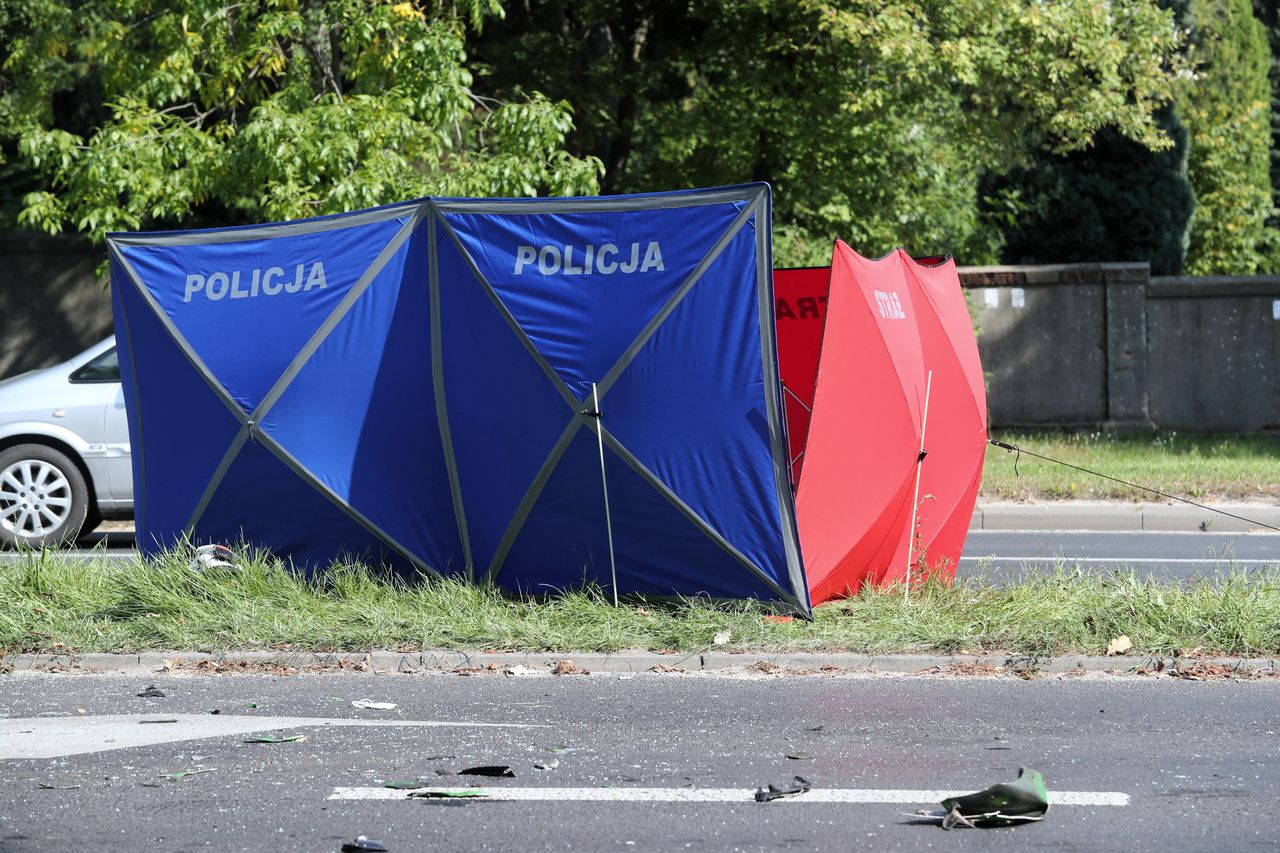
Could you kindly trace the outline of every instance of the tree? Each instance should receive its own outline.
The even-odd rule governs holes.
[[[1000,224],[1006,237],[1001,259],[1010,263],[1065,263],[1091,261],[1147,261],[1154,275],[1179,275],[1183,271],[1195,201],[1187,173],[1188,134],[1170,107],[1162,110],[1162,123],[1175,145],[1156,153],[1108,128],[1099,133],[1090,148],[1061,155],[1039,152],[1034,166],[984,181],[985,208],[989,215],[1010,211]]]
[[[573,122],[570,105],[533,92],[501,102],[476,93],[466,51],[468,33],[502,12],[497,0],[459,0],[450,4],[357,0],[0,0],[0,137],[39,188],[25,196],[20,222],[55,233],[71,226],[99,240],[108,231],[163,225],[279,220],[344,211],[427,194],[511,195],[592,193],[597,187],[599,160],[570,156],[562,147]]]
[[[918,251],[953,251],[971,262],[993,259],[999,237],[979,214],[976,192],[980,175],[1021,163],[1042,144],[1060,152],[1084,147],[1103,126],[1155,149],[1171,144],[1152,114],[1172,97],[1180,62],[1173,16],[1147,0],[1047,3],[1036,0],[688,0],[680,5],[656,0],[527,0],[507,21],[486,30],[475,48],[494,91],[515,97],[529,86],[574,103],[578,126],[569,144],[578,154],[599,156],[607,166],[603,185],[612,190],[642,190],[766,179],[774,185],[777,253],[784,264],[828,260],[832,237],[841,236],[869,255],[901,244]]]
[[[1199,275],[1219,273],[1252,274],[1265,267],[1268,241],[1266,222],[1273,210],[1270,171],[1270,56],[1264,25],[1254,17],[1250,0],[1190,0],[1186,20],[1192,32],[1196,79],[1179,100],[1179,112],[1192,135],[1188,173],[1198,201],[1188,253],[1188,272]]]

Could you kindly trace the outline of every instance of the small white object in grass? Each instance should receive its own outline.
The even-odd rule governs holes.
[[[391,710],[397,707],[396,703],[382,702],[376,702],[366,699],[352,701],[352,706],[359,709],[378,710]]]
[[[207,569],[220,568],[237,569],[235,553],[229,548],[222,545],[213,544],[200,546],[196,551],[195,555],[188,567],[193,571],[199,571]]]
[[[520,664],[516,664],[505,668],[502,673],[507,676],[521,676],[530,674],[534,671]]]
[[[728,630],[723,630],[714,635],[713,641],[715,645],[724,645],[728,643],[731,637],[731,632]]]
[[[1126,635],[1120,635],[1109,642],[1106,649],[1106,655],[1111,656],[1119,655],[1132,649],[1132,643],[1130,638]]]

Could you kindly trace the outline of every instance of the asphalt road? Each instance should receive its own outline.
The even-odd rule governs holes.
[[[1147,576],[1184,579],[1219,572],[1280,568],[1280,533],[1169,532],[996,531],[970,530],[958,573],[962,576],[984,575],[998,579],[1015,578],[1028,571],[1048,571],[1061,564],[1071,568],[1105,572],[1129,568]],[[137,557],[131,533],[113,532],[105,534],[97,533],[80,541],[78,548],[67,553],[88,558],[96,554],[127,561]],[[0,561],[23,558],[10,552],[0,552]]]
[[[1183,579],[1220,572],[1251,571],[1280,567],[1280,533],[1019,531],[974,531],[969,532],[958,573],[963,576],[987,575],[1000,579],[1017,577],[1028,571],[1049,571],[1059,565],[1090,571],[1108,572],[1120,569],[1131,569],[1145,576],[1168,579]]]
[[[1091,678],[1036,681],[882,677],[539,676],[369,675],[329,676],[7,676],[0,685],[0,791],[0,851],[180,850],[335,851],[361,833],[381,840],[393,851],[638,850],[1158,850],[1162,852],[1272,848],[1280,839],[1273,812],[1280,790],[1280,681],[1220,682]],[[1042,823],[1010,829],[944,831],[912,814],[935,805],[912,792],[967,792],[1012,779],[1023,764],[1042,771],[1056,803]],[[382,786],[401,779],[457,789],[479,784],[493,795],[525,799],[419,800]],[[811,781],[813,792],[771,803],[755,803],[750,795],[759,784],[788,782],[797,774]],[[515,778],[491,779],[455,775],[457,769],[491,764],[512,766]],[[301,742],[247,743],[249,736],[266,733],[307,735]],[[350,704],[360,698],[397,703],[392,711],[361,711]],[[167,695],[149,699],[135,696],[152,681]],[[324,725],[315,718],[354,721],[357,725]],[[168,774],[204,769],[176,780]]]

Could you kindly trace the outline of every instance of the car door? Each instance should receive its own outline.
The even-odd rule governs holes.
[[[82,433],[91,444],[85,455],[94,477],[99,507],[103,510],[122,510],[131,508],[133,495],[130,440],[116,349],[112,348],[77,370],[70,379],[73,384],[93,387],[93,393],[86,396],[92,401],[92,408],[85,406],[81,417],[96,421],[92,433],[87,429]]]

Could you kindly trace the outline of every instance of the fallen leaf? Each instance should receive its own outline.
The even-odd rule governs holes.
[[[558,661],[552,670],[552,674],[557,676],[568,675],[590,675],[589,671],[581,667],[571,660],[565,659]]]
[[[789,623],[794,621],[794,617],[789,615],[766,614],[763,618],[766,621],[777,623]]]

